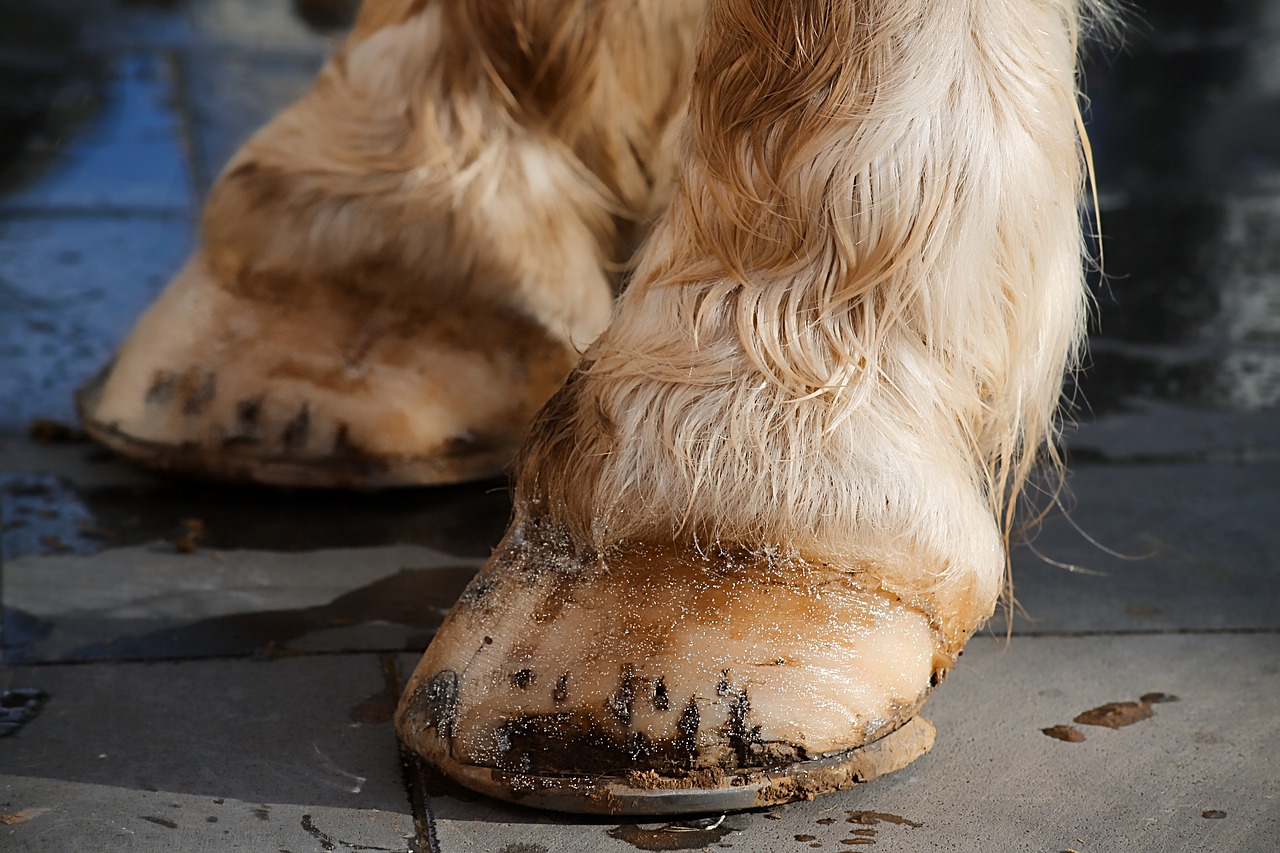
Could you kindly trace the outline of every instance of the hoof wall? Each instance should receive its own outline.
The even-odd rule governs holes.
[[[883,738],[861,747],[772,769],[742,770],[722,775],[706,770],[683,776],[665,776],[651,770],[620,776],[555,776],[527,774],[458,763],[439,755],[435,760],[446,774],[471,789],[492,797],[525,806],[565,812],[608,815],[670,815],[734,811],[773,806],[797,800],[808,800],[824,793],[846,789],[905,767],[932,749],[936,729],[926,720],[917,716]]]
[[[227,483],[250,483],[289,488],[352,489],[362,491],[451,484],[501,478],[518,448],[518,442],[488,444],[433,454],[379,454],[342,448],[326,455],[293,455],[283,452],[262,452],[257,446],[228,443],[213,447],[190,441],[170,441],[140,438],[95,417],[107,376],[106,369],[90,380],[77,394],[77,407],[82,426],[88,437],[126,459],[148,469]]]

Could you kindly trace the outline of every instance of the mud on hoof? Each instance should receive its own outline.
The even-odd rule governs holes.
[[[668,815],[724,812],[772,806],[847,789],[908,766],[932,748],[936,731],[930,722],[917,716],[875,742],[848,751],[758,768],[741,768],[727,773],[708,771],[631,771],[624,776],[545,775],[460,764],[441,757],[435,760],[443,770],[466,787],[489,796],[527,806],[565,812],[617,815]]]
[[[654,814],[757,807],[837,790],[904,766],[932,746],[932,726],[911,717],[953,661],[929,619],[911,604],[880,588],[871,572],[739,552],[636,546],[601,556],[576,551],[559,531],[531,522],[516,527],[463,596],[411,678],[396,719],[403,741],[461,784],[503,799],[565,811]]]

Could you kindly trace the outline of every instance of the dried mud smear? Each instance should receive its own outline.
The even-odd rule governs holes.
[[[1040,730],[1046,735],[1053,738],[1067,742],[1074,743],[1083,742],[1086,736],[1078,729],[1073,726],[1067,725],[1056,725]]]
[[[1179,701],[1177,696],[1156,692],[1144,694],[1137,702],[1115,702],[1105,704],[1081,713],[1074,718],[1074,722],[1079,724],[1111,728],[1122,728],[1153,717],[1152,705]],[[1086,740],[1084,734],[1074,727],[1067,725],[1057,725],[1040,730],[1047,736],[1067,742],[1076,743]]]

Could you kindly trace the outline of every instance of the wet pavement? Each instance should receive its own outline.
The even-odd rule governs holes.
[[[0,849],[501,852],[715,849],[763,851],[825,849],[1096,851],[1280,849],[1280,431],[1280,2],[1170,0],[1133,14],[1122,45],[1092,47],[1086,76],[1106,241],[1087,371],[1069,386],[1078,425],[1068,432],[1072,496],[1013,557],[1018,602],[1008,643],[1003,618],[970,644],[958,668],[926,708],[940,735],[934,751],[902,773],[810,803],[670,825],[551,816],[487,801],[457,789],[399,754],[389,722],[392,697],[449,605],[500,535],[510,506],[502,482],[382,495],[317,494],[215,487],[140,473],[80,440],[73,426],[73,392],[104,360],[189,251],[201,197],[242,137],[305,88],[343,22],[343,2],[264,0],[0,0],[0,551],[4,613],[0,695]]]

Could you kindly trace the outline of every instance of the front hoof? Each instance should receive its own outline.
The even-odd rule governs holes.
[[[463,596],[410,680],[396,718],[402,740],[460,783],[492,796],[556,810],[621,814],[658,814],[748,808],[779,803],[849,786],[906,765],[932,746],[933,727],[913,717],[935,679],[952,663],[924,612],[883,589],[865,567],[839,567],[786,557],[652,545],[621,548],[605,555],[583,554],[557,532],[530,523],[516,528]]]

